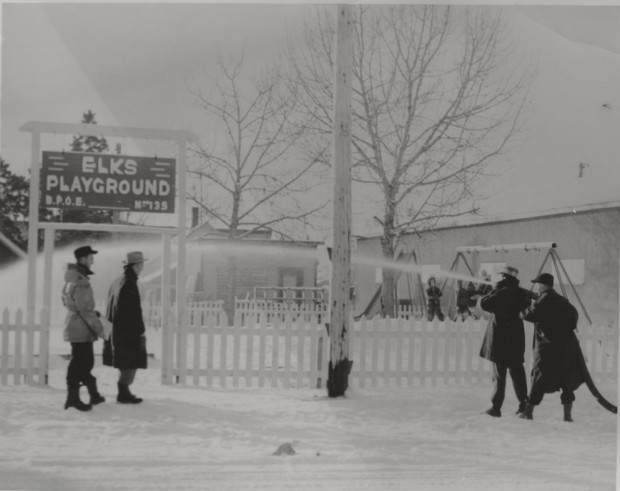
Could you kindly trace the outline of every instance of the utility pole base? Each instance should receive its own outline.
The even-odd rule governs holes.
[[[346,358],[337,362],[335,367],[333,366],[331,361],[329,362],[328,373],[327,388],[329,397],[339,397],[344,396],[348,386],[348,377],[350,373],[353,362]]]

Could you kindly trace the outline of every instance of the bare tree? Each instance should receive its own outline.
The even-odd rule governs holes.
[[[354,28],[353,105],[353,179],[358,183],[357,190],[368,203],[371,192],[378,196],[383,211],[374,218],[382,227],[382,250],[385,257],[393,258],[399,237],[404,233],[419,232],[433,227],[440,219],[477,212],[471,202],[480,178],[494,161],[507,150],[507,144],[518,130],[533,74],[521,63],[510,64],[512,47],[504,38],[501,11],[489,8],[416,5],[362,6],[358,7]],[[291,78],[300,95],[300,106],[312,121],[313,134],[317,139],[328,138],[332,125],[333,15],[328,9],[317,9],[312,22],[307,22],[300,40],[290,42],[288,59],[292,68]],[[383,300],[386,313],[394,316],[396,308],[394,271],[383,270]]]
[[[284,83],[276,67],[259,76],[248,76],[243,53],[236,60],[219,60],[218,75],[209,85],[208,92],[196,87],[189,89],[214,123],[215,133],[208,144],[201,144],[192,149],[200,162],[189,172],[208,183],[206,198],[196,189],[189,197],[198,204],[210,220],[223,226],[230,239],[241,240],[257,230],[269,230],[282,238],[293,239],[299,236],[300,228],[313,227],[312,217],[326,206],[327,202],[315,199],[304,204],[302,200],[315,182],[314,170],[321,160],[322,152],[308,159],[296,147],[304,134],[305,128],[296,117],[297,94]],[[230,255],[228,262],[225,308],[229,316],[233,316],[236,285],[236,259]]]

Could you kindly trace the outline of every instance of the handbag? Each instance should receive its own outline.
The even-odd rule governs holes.
[[[109,366],[113,366],[113,353],[111,339],[106,337],[104,340],[102,354],[102,361],[104,365]]]

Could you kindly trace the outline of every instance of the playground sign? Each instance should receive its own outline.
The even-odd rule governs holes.
[[[176,160],[171,158],[143,157],[95,153],[60,152],[42,151],[41,180],[42,206],[56,208],[109,210],[166,213],[174,213]]]

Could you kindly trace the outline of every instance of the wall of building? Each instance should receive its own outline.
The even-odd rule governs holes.
[[[449,270],[456,256],[456,248],[464,246],[546,242],[556,242],[558,255],[568,266],[578,272],[579,260],[583,260],[584,269],[583,282],[575,288],[593,322],[598,325],[618,326],[620,231],[620,209],[616,208],[505,222],[501,222],[438,230],[418,235],[405,236],[403,240],[405,249],[415,250],[419,263],[425,265],[439,265],[444,272]],[[527,288],[542,264],[547,251],[522,251],[486,252],[464,255],[474,272],[478,273],[481,263],[504,262],[519,269],[522,285]],[[356,266],[355,270],[357,298],[353,309],[360,313],[368,303],[378,286],[376,268],[365,266]],[[358,239],[358,253],[380,255],[379,238]],[[402,275],[399,284],[399,299],[410,298],[406,275]],[[555,274],[549,261],[544,270]],[[569,299],[577,305],[576,297],[569,291]],[[462,264],[458,271],[465,274],[468,270]],[[415,277],[410,277],[410,284],[416,285]],[[452,294],[448,289],[443,296]]]
[[[311,244],[294,244],[278,243],[281,251],[273,254],[273,244],[254,243],[255,252],[236,257],[237,278],[236,293],[237,298],[254,297],[254,288],[259,286],[278,287],[282,270],[299,270],[301,277],[301,287],[316,287],[316,261],[314,253],[317,245]],[[223,300],[226,295],[226,283],[228,264],[226,255],[210,252],[202,255],[200,269],[201,267],[204,291],[203,298],[210,300]],[[261,247],[267,248],[262,252]]]

